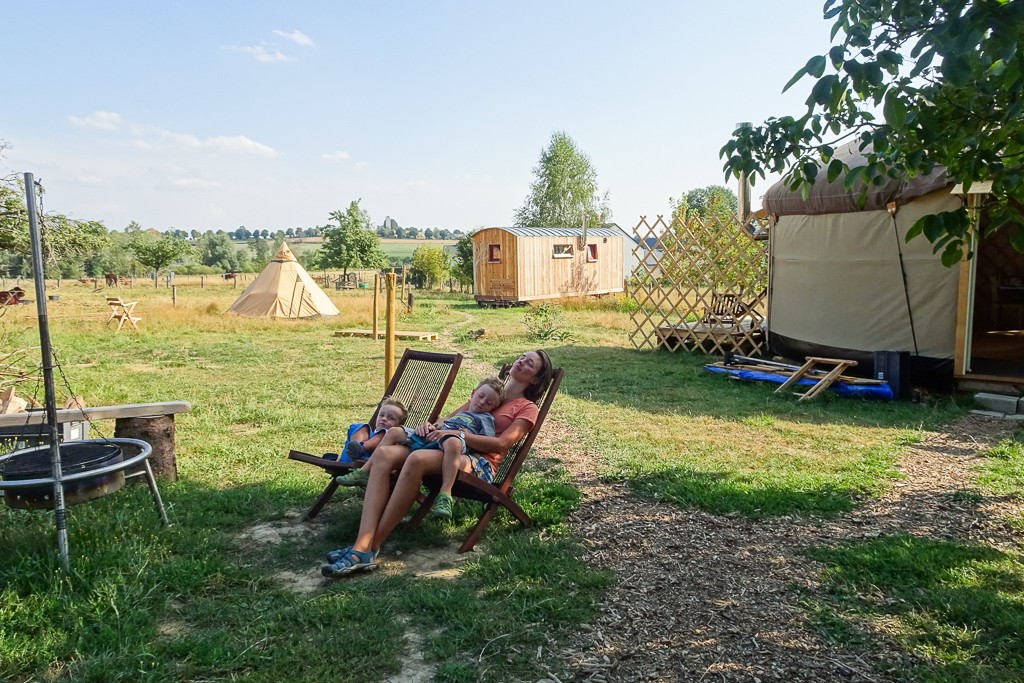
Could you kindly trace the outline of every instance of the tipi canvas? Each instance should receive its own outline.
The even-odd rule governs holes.
[[[268,264],[228,310],[239,315],[250,317],[300,318],[333,316],[339,314],[339,310],[299,263],[285,242]]]

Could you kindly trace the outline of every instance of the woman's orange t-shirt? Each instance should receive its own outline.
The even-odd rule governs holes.
[[[537,405],[528,399],[521,397],[504,403],[492,412],[495,424],[495,433],[499,436],[510,427],[515,420],[522,419],[529,423],[529,430],[535,425],[539,415],[539,409]],[[497,471],[498,467],[505,457],[505,453],[484,453],[482,454],[491,464],[493,469]]]

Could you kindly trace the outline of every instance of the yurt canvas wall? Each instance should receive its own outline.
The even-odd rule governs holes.
[[[474,253],[474,289],[478,302],[502,301],[514,303],[572,296],[599,295],[624,291],[624,239],[622,231],[616,228],[595,228],[586,230],[586,243],[581,245],[584,230],[571,228],[485,228],[473,233]]]

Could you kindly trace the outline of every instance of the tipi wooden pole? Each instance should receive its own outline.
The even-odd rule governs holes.
[[[396,276],[393,272],[387,275],[386,290],[386,318],[385,341],[385,368],[384,387],[386,388],[394,372],[395,325]]]
[[[378,337],[379,329],[379,313],[378,296],[380,284],[380,273],[374,273],[373,298],[372,309],[373,325],[373,338],[375,341]]]

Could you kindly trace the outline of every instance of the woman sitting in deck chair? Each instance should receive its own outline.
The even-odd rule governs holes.
[[[321,569],[323,576],[337,577],[375,569],[380,546],[408,512],[417,498],[425,475],[441,474],[445,453],[436,449],[409,450],[403,446],[379,446],[369,462],[369,473],[358,534],[354,545],[327,553],[328,562]],[[464,433],[466,447],[483,454],[494,469],[501,462],[509,448],[532,429],[538,418],[539,410],[534,401],[543,396],[553,376],[553,364],[545,351],[537,349],[524,354],[515,361],[509,370],[504,392],[504,401],[493,413],[496,437]],[[452,430],[431,430],[428,439],[435,440],[459,434]],[[391,489],[391,475],[394,470],[399,470],[398,482]]]

